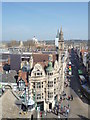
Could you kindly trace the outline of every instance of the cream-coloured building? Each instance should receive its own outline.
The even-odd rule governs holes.
[[[31,73],[30,71],[29,80],[30,90],[29,92],[30,96],[34,99],[37,105],[38,106],[39,106],[41,110],[48,110],[53,108],[55,104],[55,102],[59,100],[60,99],[60,95],[64,89],[64,76],[65,72],[64,72],[66,65],[66,60],[67,56],[65,54],[66,52],[64,50],[64,40],[63,36],[62,27],[59,33],[58,50],[57,54],[42,54],[44,53],[33,55],[33,53],[31,58],[32,63],[30,63]]]

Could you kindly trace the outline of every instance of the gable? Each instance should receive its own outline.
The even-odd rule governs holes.
[[[37,63],[37,65],[36,63],[31,73],[31,77],[40,76],[45,76],[45,72],[43,68],[40,64]]]

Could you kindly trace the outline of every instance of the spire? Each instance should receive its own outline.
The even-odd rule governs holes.
[[[56,38],[59,38],[59,28],[57,31]]]
[[[62,26],[61,25],[60,35],[63,34],[62,30]]]
[[[61,28],[60,32],[62,32],[62,25]]]
[[[63,36],[62,27],[61,25],[61,28],[59,36],[59,40],[62,41],[63,40]]]

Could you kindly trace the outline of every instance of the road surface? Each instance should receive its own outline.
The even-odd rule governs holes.
[[[89,116],[89,107],[87,98],[83,96],[82,100],[80,97],[81,95],[82,94],[77,91],[80,90],[80,84],[79,80],[78,71],[79,68],[82,69],[84,68],[81,66],[78,58],[75,54],[74,50],[71,50],[71,55],[70,60],[72,64],[72,75],[70,79],[71,79],[70,86],[72,86],[68,88],[68,91],[70,95],[71,93],[74,97],[74,99],[71,103],[70,101],[71,109],[70,116],[68,117],[73,118],[71,117],[75,118],[79,118],[77,117],[84,119],[88,118]]]

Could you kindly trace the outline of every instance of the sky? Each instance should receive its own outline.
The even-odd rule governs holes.
[[[86,2],[58,2],[54,3],[50,2],[43,3],[39,2],[3,2],[2,5],[2,40],[8,41],[9,40],[27,40],[33,38],[34,35],[38,40],[54,40],[57,32],[57,29],[60,29],[62,25],[62,29],[64,34],[64,39],[68,40],[71,39],[80,39],[87,40],[88,38],[88,3]]]

